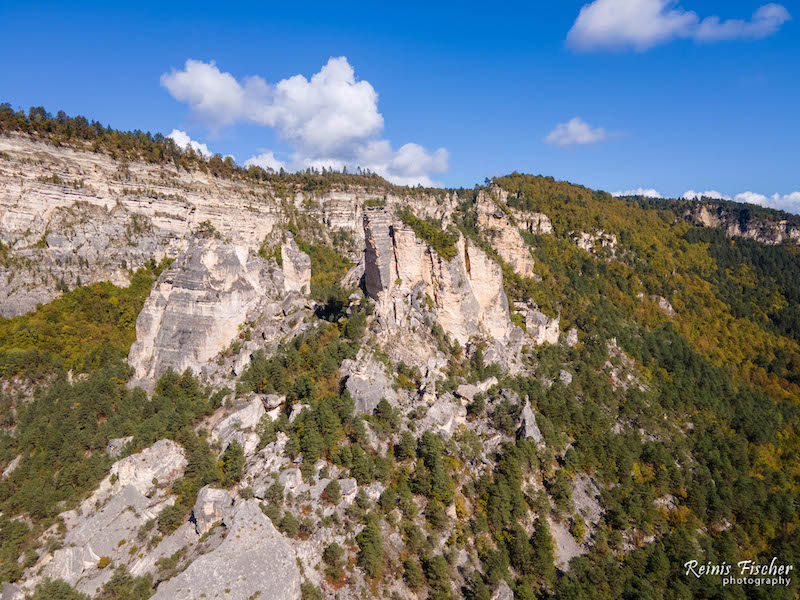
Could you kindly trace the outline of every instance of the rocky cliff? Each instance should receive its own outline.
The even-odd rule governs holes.
[[[364,218],[365,240],[365,287],[368,294],[376,300],[376,311],[382,324],[388,328],[421,324],[425,319],[423,312],[430,311],[443,329],[462,345],[477,336],[487,336],[498,341],[506,340],[511,330],[507,297],[504,292],[501,268],[461,235],[455,245],[455,257],[448,261],[415,235],[413,230],[394,219],[386,208],[367,210]]]
[[[285,277],[277,265],[254,254],[245,247],[221,242],[212,237],[189,239],[187,249],[157,281],[137,320],[137,339],[130,351],[129,361],[139,378],[157,378],[170,367],[180,373],[188,368],[199,372],[207,368],[207,363],[233,341],[250,314],[251,320],[271,300],[275,303],[283,298]],[[290,288],[303,287],[310,278],[310,272],[302,276],[293,268]],[[295,265],[287,253],[286,265]],[[299,260],[309,272],[307,255],[304,262]],[[301,254],[295,245],[295,257]]]
[[[713,227],[723,230],[728,237],[743,237],[769,245],[777,245],[785,242],[789,243],[800,244],[800,225],[796,219],[776,219],[763,216],[751,215],[748,207],[740,205],[727,206],[711,202],[703,201],[685,210],[684,217],[692,223],[705,227]]]

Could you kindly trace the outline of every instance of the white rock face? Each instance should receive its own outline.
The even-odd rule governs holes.
[[[376,300],[379,322],[387,329],[410,327],[425,321],[424,312],[430,309],[444,330],[463,345],[473,336],[482,335],[498,340],[506,339],[511,329],[507,300],[503,288],[502,270],[485,253],[460,236],[456,244],[456,256],[448,262],[417,237],[411,229],[400,223],[394,223],[384,209],[368,209],[365,213],[365,286],[368,294]],[[429,307],[420,306],[420,298],[427,298]]]
[[[534,309],[527,312],[525,316],[527,333],[533,338],[535,345],[552,344],[557,343],[560,335],[560,318],[550,319],[542,312]]]
[[[429,409],[426,415],[419,424],[420,430],[431,430],[446,437],[450,437],[459,425],[466,424],[467,409],[456,402],[451,394],[445,394],[437,400]]]
[[[521,211],[516,209],[511,209],[511,213],[519,227],[534,235],[549,235],[553,233],[553,228],[552,223],[548,216],[543,213]]]
[[[340,371],[345,378],[345,386],[354,399],[356,413],[372,414],[382,398],[386,398],[392,404],[397,403],[397,394],[392,387],[392,381],[382,363],[378,362],[373,356],[361,349],[354,360],[347,359],[341,362]]]
[[[228,515],[233,505],[233,498],[228,490],[213,488],[209,486],[205,486],[198,491],[197,499],[192,511],[192,519],[194,520],[197,534],[202,535],[209,531],[214,524],[220,521]]]
[[[67,530],[63,540],[64,546],[50,554],[46,552],[35,566],[26,572],[23,585],[30,590],[43,578],[63,579],[84,593],[93,594],[112,576],[112,569],[99,569],[100,558],[106,557],[114,564],[127,564],[136,558],[130,552],[140,527],[149,520],[155,518],[162,509],[174,503],[174,497],[168,495],[171,482],[183,474],[186,464],[183,449],[172,441],[161,440],[149,448],[114,463],[109,474],[98,487],[77,509],[64,512],[60,516]]]
[[[214,239],[194,239],[187,250],[157,281],[137,320],[137,339],[132,346],[129,355],[129,362],[135,369],[137,378],[157,378],[170,367],[179,373],[188,368],[198,372],[216,355],[228,346],[238,335],[240,326],[246,321],[248,313],[256,309],[266,296],[279,297],[283,286],[280,270],[271,270],[269,262],[249,252],[246,247],[222,243]]]
[[[529,403],[527,401],[520,414],[520,425],[517,433],[518,437],[525,439],[532,438],[538,444],[543,441],[542,435],[536,423],[535,415]]]
[[[183,448],[171,440],[160,440],[147,449],[116,462],[110,469],[110,476],[117,478],[112,489],[121,489],[128,486],[133,486],[142,494],[146,494],[153,485],[154,478],[161,484],[168,483],[182,474],[187,464]]]
[[[534,260],[528,247],[510,216],[503,211],[501,201],[496,199],[497,191],[502,191],[498,186],[489,191],[481,190],[478,194],[476,200],[477,219],[478,225],[493,247],[504,261],[523,277],[529,277],[533,275]]]
[[[266,413],[261,397],[255,397],[228,416],[217,423],[210,434],[212,439],[220,442],[223,452],[233,440],[238,441],[246,456],[252,454],[258,446],[259,436],[255,430],[261,419]]]
[[[577,235],[572,235],[578,247],[588,252],[599,254],[603,251],[608,255],[613,256],[616,254],[617,244],[617,238],[615,234],[609,234],[602,230],[598,230],[593,233],[582,232]]]
[[[239,600],[253,598],[258,591],[262,600],[299,600],[301,579],[294,550],[259,508],[257,500],[240,501],[234,509],[233,516],[226,520],[229,530],[224,540],[217,548],[193,561],[185,571],[158,586],[152,600],[195,600],[201,598],[229,598]]]
[[[284,274],[284,289],[288,292],[294,291],[299,292],[305,295],[309,294],[311,282],[311,264],[310,257],[305,253],[301,251],[291,234],[287,234],[287,238],[281,246],[282,269]]]
[[[114,457],[119,457],[122,452],[124,448],[129,442],[133,440],[133,436],[127,436],[122,438],[114,438],[109,440],[107,444],[106,451],[109,456]]]
[[[3,471],[2,476],[3,479],[8,478],[19,465],[23,456],[19,455],[12,459]]]
[[[108,280],[123,286],[129,283],[128,269],[141,268],[150,258],[177,257],[186,247],[186,239],[206,221],[224,238],[229,238],[254,251],[284,218],[280,202],[265,194],[265,185],[210,177],[207,173],[179,171],[173,166],[134,162],[124,164],[100,153],[54,146],[16,135],[0,136],[0,238],[24,264],[0,266],[0,279],[8,284],[0,288],[0,315],[11,316],[22,314],[57,296],[59,281],[71,288],[77,285],[78,277],[84,284]],[[71,185],[47,183],[41,180],[54,175]]]
[[[779,245],[786,240],[796,244],[800,244],[800,227],[795,223],[784,220],[771,221],[753,218],[743,224],[736,213],[732,213],[723,207],[713,203],[699,202],[695,207],[687,209],[684,216],[696,224],[706,227],[713,227],[722,229],[728,237],[743,237],[754,240],[767,245]]]
[[[658,304],[659,308],[669,317],[673,317],[677,314],[670,302],[662,296],[653,295],[655,296],[650,296],[650,300]]]

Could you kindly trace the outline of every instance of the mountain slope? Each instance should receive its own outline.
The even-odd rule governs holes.
[[[127,147],[125,161],[112,157],[114,131],[75,137],[5,113],[0,159],[3,311],[14,318],[0,320],[2,393],[0,556],[4,580],[43,599],[65,584],[95,598],[165,596],[178,587],[194,599],[210,588],[245,598],[286,589],[285,597],[506,597],[607,598],[761,597],[754,587],[723,586],[720,577],[687,577],[684,562],[797,560],[798,424],[800,417],[800,331],[796,277],[800,266],[792,219],[763,210],[749,212],[747,227],[696,219],[696,208],[741,219],[742,206],[620,198],[549,178],[514,173],[472,190],[424,190],[393,187],[375,178],[331,173],[256,177],[229,165],[226,171],[172,148],[174,161],[141,161],[161,145],[160,140]],[[239,547],[265,568],[254,587],[234,585],[251,567],[234,559]],[[124,362],[136,334],[130,363],[154,362],[136,373]],[[795,584],[770,590],[775,598],[796,595]],[[777,221],[782,238],[763,238]],[[178,375],[166,366],[190,367]]]

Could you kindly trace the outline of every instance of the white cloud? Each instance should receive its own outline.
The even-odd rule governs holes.
[[[656,190],[652,188],[644,189],[646,188],[638,188],[636,189],[631,189],[623,191],[619,191],[612,193],[612,196],[617,197],[642,196],[652,198],[662,198],[662,195]]]
[[[678,6],[676,0],[595,0],[583,6],[567,37],[567,44],[575,50],[582,51],[623,49],[630,48],[640,52],[678,38],[690,38],[698,42],[710,42],[737,39],[759,39],[774,34],[791,16],[783,6],[772,3],[762,6],[756,10],[750,21],[735,19],[723,21],[715,15],[701,20],[694,11],[688,11]]]
[[[258,166],[267,170],[280,171],[281,168],[286,169],[287,165],[282,161],[276,158],[271,150],[252,157],[243,162],[245,167]]]
[[[183,149],[190,147],[197,153],[206,158],[212,157],[213,152],[211,152],[206,144],[192,140],[186,132],[174,129],[167,137],[173,139],[178,146]]]
[[[772,35],[778,31],[783,24],[792,19],[786,8],[781,5],[772,3],[762,6],[756,10],[750,22],[737,19],[733,19],[722,22],[717,16],[708,17],[701,22],[693,35],[694,40],[701,42],[709,42],[738,39],[760,39]]]
[[[703,198],[707,198],[719,200],[730,200],[730,197],[722,194],[715,190],[709,190],[701,192],[696,192],[693,190],[687,190],[682,197],[683,199],[688,200],[699,200]]]
[[[761,194],[756,193],[749,191],[735,195],[734,200],[738,202],[742,202],[756,204],[770,208],[781,210],[795,214],[800,214],[800,191],[793,192],[783,195],[776,193],[769,197]]]
[[[368,168],[397,183],[415,183],[432,184],[430,174],[447,171],[448,152],[442,148],[430,153],[417,144],[406,144],[394,153],[389,142],[379,137],[385,122],[378,109],[378,94],[369,82],[357,80],[353,69],[345,57],[333,58],[309,79],[302,75],[296,75],[271,85],[259,76],[246,77],[239,81],[233,75],[219,70],[214,62],[187,60],[184,69],[162,75],[161,83],[174,98],[189,105],[195,116],[212,128],[220,128],[238,122],[247,122],[272,128],[295,149],[290,168],[325,167],[357,167]],[[259,164],[258,160],[275,161],[274,154],[267,153],[250,158],[245,164]]]
[[[599,142],[608,138],[609,134],[601,127],[593,127],[579,117],[575,117],[566,123],[557,124],[555,128],[544,138],[545,143],[560,147],[565,147],[573,145],[585,145]]]

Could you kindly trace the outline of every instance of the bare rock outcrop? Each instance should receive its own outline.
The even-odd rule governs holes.
[[[135,368],[137,378],[155,379],[171,367],[179,373],[188,368],[198,372],[216,355],[230,344],[239,333],[239,328],[266,297],[281,297],[283,290],[283,274],[273,264],[248,251],[245,247],[224,243],[212,238],[195,238],[189,248],[157,281],[137,320],[137,339],[132,346],[129,355],[129,363]]]
[[[367,293],[376,300],[379,321],[384,328],[410,327],[425,321],[424,312],[432,314],[445,331],[462,344],[474,336],[487,336],[496,340],[504,340],[509,334],[512,327],[509,316],[508,303],[504,290],[501,268],[481,250],[460,236],[455,245],[455,256],[449,260],[442,257],[405,225],[394,221],[384,209],[367,209],[364,217],[365,239],[365,285]]]
[[[290,234],[286,234],[287,238],[281,245],[281,249],[282,268],[284,275],[284,289],[288,292],[295,291],[306,295],[310,292],[311,280],[311,264],[310,257],[305,253],[301,251],[294,239]]]
[[[692,223],[705,227],[713,227],[723,230],[727,237],[742,237],[754,240],[767,245],[779,245],[785,241],[800,245],[800,223],[795,219],[784,219],[772,220],[765,218],[752,217],[745,211],[737,211],[712,202],[700,202],[691,207],[684,212],[684,217]]]
[[[361,349],[354,360],[345,359],[340,366],[340,371],[345,378],[345,387],[350,393],[354,400],[356,413],[372,414],[382,398],[393,404],[397,402],[397,395],[392,386],[392,380],[386,372],[384,365],[378,361],[370,354]]]
[[[247,456],[257,448],[259,441],[259,436],[255,429],[266,412],[264,405],[260,397],[256,397],[236,408],[234,412],[221,420],[216,424],[211,432],[211,438],[219,442],[223,451],[235,440],[239,443]]]
[[[526,439],[531,438],[538,444],[543,441],[542,435],[537,425],[534,413],[529,403],[527,401],[520,414],[520,422],[517,433],[518,437],[522,439]]]
[[[257,500],[240,501],[234,508],[233,515],[225,520],[229,530],[224,540],[216,549],[195,559],[185,571],[158,586],[152,600],[193,600],[201,598],[227,598],[244,600],[257,597],[267,600],[299,600],[301,579],[294,551],[289,543],[276,529],[259,507]]]
[[[431,430],[445,437],[451,437],[458,426],[466,423],[467,409],[455,400],[451,394],[445,394],[435,401],[419,424],[420,431]]]
[[[560,318],[551,319],[537,309],[526,310],[525,317],[526,329],[536,345],[550,344],[554,344],[558,342],[560,333]]]
[[[187,464],[183,447],[170,440],[160,440],[148,448],[114,463],[110,470],[110,477],[116,481],[112,484],[114,489],[120,489],[129,485],[135,487],[141,494],[146,494],[153,484],[153,479],[162,484],[166,484],[182,474]]]
[[[477,222],[483,233],[502,259],[523,277],[531,277],[533,273],[534,261],[529,248],[525,242],[508,208],[494,197],[495,191],[501,188],[494,188],[490,193],[485,190],[479,191],[476,200]]]
[[[205,486],[198,492],[196,501],[192,511],[192,520],[194,521],[197,534],[202,535],[209,531],[215,523],[219,522],[230,513],[233,503],[233,497],[227,490],[214,488],[210,486]]]
[[[107,477],[101,482],[96,490],[75,509],[60,514],[66,530],[62,545],[50,553],[45,553],[26,575],[24,585],[31,590],[42,578],[62,579],[86,593],[94,594],[112,574],[112,569],[103,569],[107,564],[128,564],[134,557],[130,551],[140,527],[157,516],[162,509],[174,503],[174,497],[170,495],[171,483],[183,474],[186,464],[183,448],[169,440],[161,440],[149,448],[114,463]]]

